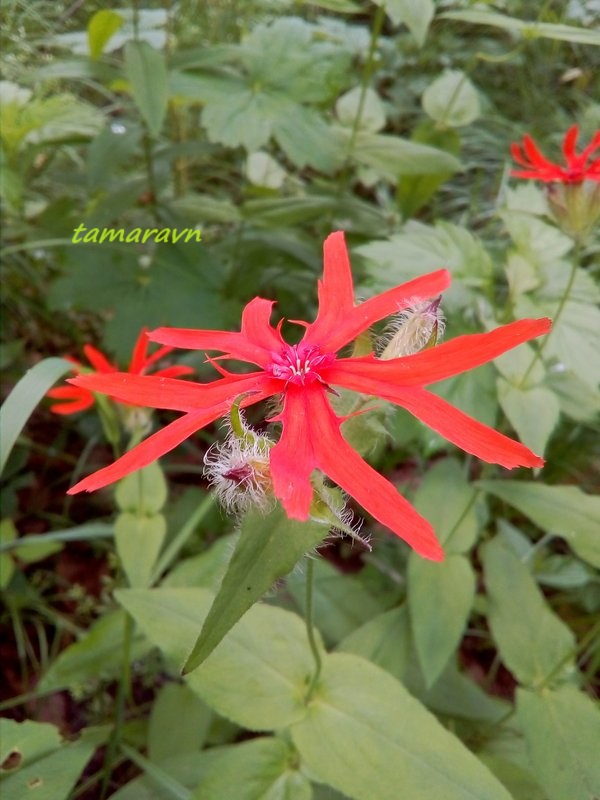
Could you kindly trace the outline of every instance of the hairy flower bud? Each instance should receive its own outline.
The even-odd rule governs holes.
[[[238,424],[242,424],[242,435],[232,429],[223,443],[214,443],[206,453],[204,459],[204,474],[215,491],[219,502],[231,513],[240,514],[254,507],[267,511],[274,502],[274,498],[270,470],[270,450],[274,442],[267,437],[258,434],[245,424],[238,411]]]
[[[445,322],[440,306],[441,296],[432,301],[418,301],[408,308],[399,313],[393,321],[386,337],[383,349],[379,357],[384,360],[396,358],[413,354],[436,344],[437,340],[443,335]]]
[[[589,235],[600,221],[600,181],[585,180],[579,183],[567,184],[553,183],[546,185],[546,196],[553,215],[561,229],[569,236],[576,240],[582,241]]]

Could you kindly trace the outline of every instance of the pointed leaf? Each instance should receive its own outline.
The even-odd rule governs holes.
[[[481,548],[487,592],[489,600],[488,621],[504,663],[520,682],[532,686],[539,685],[556,672],[555,679],[561,679],[561,672],[573,670],[573,663],[569,656],[575,649],[575,638],[572,632],[551,610],[526,566],[504,543],[500,537],[496,537]]]
[[[164,55],[146,42],[140,41],[129,41],[125,46],[125,73],[131,85],[134,100],[149,129],[152,136],[157,137],[160,133],[167,109],[168,97],[168,78]]]
[[[120,29],[124,22],[124,18],[114,10],[103,9],[96,12],[91,18],[87,27],[88,44],[91,58],[95,59],[99,58],[108,42],[116,32]]]
[[[15,386],[4,402],[0,410],[0,472],[2,472],[12,449],[17,439],[30,416],[42,398],[57,380],[65,374],[71,371],[73,366],[70,362],[60,358],[49,358],[39,362],[26,373]]]
[[[510,383],[502,378],[498,378],[497,384],[499,402],[509,421],[517,433],[521,441],[536,453],[543,455],[547,444],[560,416],[560,406],[557,396],[548,388],[541,386],[529,388],[521,388]]]
[[[477,485],[519,510],[543,530],[561,537],[568,541],[575,553],[593,566],[600,568],[600,497],[587,494],[575,486],[553,486],[531,482],[506,480],[508,481],[478,481]]]
[[[600,712],[592,700],[573,686],[566,685],[555,691],[545,690],[538,694],[521,688],[517,693],[517,711],[527,743],[533,768],[540,785],[546,790],[548,800],[593,800],[600,795],[600,760],[598,756],[598,746],[600,742]]]
[[[277,507],[273,512],[266,516],[258,512],[248,514],[242,523],[241,534],[217,595],[194,647],[184,666],[184,672],[190,672],[201,664],[239,619],[280,578],[292,570],[304,553],[315,548],[327,534],[327,527],[314,523],[289,520],[281,508]]]
[[[161,514],[148,517],[136,515],[125,511],[117,517],[115,524],[115,541],[118,554],[120,558],[130,586],[137,588],[144,588],[150,585],[153,568],[163,543],[166,533],[166,520]]]
[[[414,641],[425,680],[428,688],[434,684],[449,661],[462,638],[474,600],[476,579],[470,563],[463,555],[449,554],[445,561],[439,564],[426,561],[411,553],[409,558],[408,575],[408,600]]]
[[[416,700],[390,675],[364,659],[346,654],[333,654],[326,657],[320,685],[304,719],[291,727],[292,738],[308,768],[322,781],[356,800],[396,800],[400,798],[442,798],[446,800],[510,800],[510,795],[485,767]]]
[[[376,3],[384,7],[387,15],[396,26],[403,22],[407,26],[420,46],[423,46],[430,23],[434,15],[435,9],[433,0],[375,0]]]
[[[309,781],[298,769],[298,758],[294,750],[281,739],[263,737],[222,749],[220,756],[207,771],[194,795],[194,800],[224,800],[228,798],[239,800],[311,800],[312,793]]]

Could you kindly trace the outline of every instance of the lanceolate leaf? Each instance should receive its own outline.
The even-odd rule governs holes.
[[[551,486],[533,482],[504,480],[502,481],[479,481],[477,485],[519,510],[543,530],[561,537],[568,541],[575,553],[595,567],[600,567],[600,497],[587,494],[575,486]]]
[[[503,660],[506,665],[520,682],[530,686],[536,686],[551,680],[560,680],[564,671],[572,669],[572,662],[569,657],[575,647],[575,639],[569,628],[551,611],[528,569],[518,557],[503,544],[502,539],[498,537],[482,547],[485,581],[489,602],[488,620]]]
[[[72,370],[72,364],[62,358],[48,358],[38,363],[27,372],[14,388],[3,404],[0,410],[0,472],[2,472],[12,449],[17,439],[31,414],[42,398],[57,380],[68,372]]]
[[[129,41],[125,47],[125,73],[131,85],[133,96],[136,104],[147,124],[151,135],[155,137],[160,133],[166,112],[168,100],[168,82],[167,71],[163,54],[145,42],[137,41]]]
[[[519,688],[517,695],[517,711],[527,743],[533,768],[540,785],[546,790],[548,800],[593,800],[600,795],[600,760],[598,756],[598,746],[600,742],[600,712],[592,700],[572,685],[564,685],[555,691],[547,690],[537,693]]]
[[[304,719],[291,727],[292,736],[303,760],[317,778],[356,800],[387,800],[433,798],[448,800],[510,800],[510,795],[477,759],[390,675],[364,659],[347,654],[333,654],[326,657],[320,685]]]
[[[184,666],[184,672],[190,672],[201,664],[244,613],[270,588],[276,580],[290,572],[304,553],[316,547],[328,533],[323,525],[311,522],[302,523],[288,519],[280,507],[267,516],[258,512],[247,514],[242,524],[241,534],[217,595],[194,647]]]

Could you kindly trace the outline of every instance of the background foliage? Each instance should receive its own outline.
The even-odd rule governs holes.
[[[599,424],[600,330],[597,235],[578,246],[552,222],[543,192],[534,184],[509,180],[509,144],[529,132],[553,155],[573,121],[587,141],[600,126],[600,9],[596,0],[501,0],[497,3],[357,0],[145,3],[115,9],[104,3],[7,0],[2,4],[1,171],[4,337],[0,357],[11,387],[34,364],[2,409],[3,519],[0,528],[4,630],[0,772],[6,796],[49,798],[195,798],[199,800],[390,799],[590,800],[600,795],[598,690],[600,582]],[[111,460],[93,412],[65,421],[52,416],[40,399],[69,366],[59,358],[93,340],[125,365],[141,326],[235,327],[243,304],[256,294],[276,299],[282,317],[312,318],[324,236],[345,229],[361,299],[440,266],[452,270],[453,286],[442,299],[449,338],[528,316],[561,316],[540,357],[527,345],[437,388],[458,407],[519,439],[548,460],[542,473],[509,474],[465,457],[397,408],[361,419],[352,440],[431,520],[448,554],[443,564],[427,563],[367,520],[374,552],[362,553],[346,539],[329,541],[314,564],[314,621],[321,634],[322,684],[314,703],[303,702],[314,664],[304,626],[306,567],[295,569],[255,606],[236,592],[240,575],[252,582],[254,599],[324,537],[320,526],[294,526],[281,516],[245,518],[240,530],[215,508],[201,478],[203,453],[222,432],[210,429],[116,492],[101,493],[72,501],[63,494],[79,474]],[[200,228],[203,242],[73,244],[73,229]],[[179,678],[205,617],[210,620],[202,667]],[[210,375],[200,356],[187,354],[181,360]]]

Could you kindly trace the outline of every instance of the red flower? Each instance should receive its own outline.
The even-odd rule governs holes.
[[[394,486],[367,464],[345,440],[339,428],[345,419],[337,416],[327,397],[333,385],[376,396],[400,405],[456,445],[481,458],[510,468],[516,466],[541,467],[544,460],[523,446],[461,412],[423,387],[480,365],[515,346],[550,330],[550,320],[520,320],[487,333],[465,336],[409,356],[383,361],[372,356],[345,359],[336,353],[374,323],[414,303],[416,298],[435,296],[448,287],[451,278],[445,269],[417,278],[355,306],[351,270],[342,232],[330,234],[324,245],[324,279],[319,284],[319,310],[314,323],[299,323],[307,329],[298,345],[288,345],[281,336],[281,322],[276,329],[269,324],[273,302],[257,297],[244,308],[240,332],[160,328],[150,333],[150,339],[181,348],[222,351],[225,357],[256,364],[260,369],[240,376],[222,371],[224,377],[207,384],[125,374],[82,376],[71,380],[73,384],[109,394],[130,403],[186,412],[109,466],[79,482],[69,493],[100,488],[155,460],[202,427],[228,412],[234,398],[248,391],[242,405],[249,405],[271,396],[280,395],[284,405],[276,419],[284,425],[281,437],[271,452],[271,473],[274,490],[291,518],[306,520],[313,497],[310,475],[317,468],[349,493],[375,518],[405,540],[424,557],[440,561],[444,555],[430,524],[398,493]]]
[[[511,176],[529,179],[535,179],[545,182],[559,182],[571,184],[576,184],[586,180],[600,181],[600,158],[590,160],[593,153],[600,148],[600,131],[596,132],[591,141],[578,155],[575,150],[579,131],[578,125],[574,125],[569,129],[564,138],[562,147],[566,166],[555,164],[548,160],[540,151],[532,138],[526,134],[523,138],[523,144],[513,143],[510,148],[514,160],[527,169],[521,170],[511,170]]]
[[[65,415],[76,413],[91,407],[94,403],[94,396],[92,391],[81,386],[61,386],[50,390],[47,394],[50,398],[61,401],[52,405],[49,409],[55,413]],[[144,375],[149,367],[174,349],[171,347],[161,347],[148,357],[147,352],[149,341],[147,329],[143,328],[134,347],[128,373],[135,375]],[[97,349],[91,345],[85,345],[83,349],[85,356],[96,372],[95,374],[110,374],[119,372],[119,368],[108,361],[106,357]],[[157,371],[153,375],[173,378],[193,373],[193,368],[184,366],[172,366]],[[66,358],[74,364],[74,369],[77,373],[90,374],[89,369],[72,357]]]

